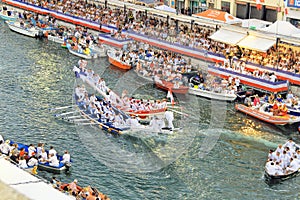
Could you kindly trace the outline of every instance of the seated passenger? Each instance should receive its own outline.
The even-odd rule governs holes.
[[[57,156],[52,153],[53,154],[49,154],[49,160],[48,161],[50,166],[57,167],[59,166],[59,162],[57,158]]]
[[[24,157],[20,157],[19,164],[18,162],[18,167],[20,167],[22,169],[28,168],[26,160],[25,161]]]
[[[33,153],[33,156],[29,159],[28,163],[27,163],[29,167],[37,166],[38,165],[38,161],[35,155]]]
[[[70,163],[70,155],[67,150],[66,152],[65,150],[65,152],[62,158],[63,158],[61,162],[62,163],[66,164],[64,163]]]
[[[287,104],[283,104],[279,107],[279,111],[278,116],[283,116],[287,115],[288,111],[288,109],[286,105]]]

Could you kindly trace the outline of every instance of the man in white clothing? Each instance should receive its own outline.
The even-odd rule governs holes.
[[[173,120],[174,120],[174,116],[173,112],[172,112],[168,110],[166,110],[165,115],[165,117],[168,123],[168,129],[169,127],[172,131],[174,129]]]
[[[52,154],[53,154],[55,157],[57,153],[56,150],[52,147],[54,146],[50,146],[50,149],[48,153],[49,155]]]
[[[61,162],[61,163],[65,163],[63,164],[68,163],[70,162],[70,153],[69,155],[68,151],[65,151],[65,152],[62,158],[63,158]]]
[[[154,132],[160,132],[161,130],[160,124],[158,120],[157,116],[154,116],[150,122],[149,126],[151,127]]]
[[[35,156],[34,154],[29,160],[27,164],[28,164],[29,167],[37,166],[38,165],[38,161],[36,157]]]
[[[291,173],[297,171],[299,168],[299,164],[297,159],[290,158],[290,162],[289,167],[286,168],[286,172],[289,173]]]
[[[56,155],[52,154],[49,154],[50,157],[48,161],[50,166],[58,167],[59,166],[59,162]]]

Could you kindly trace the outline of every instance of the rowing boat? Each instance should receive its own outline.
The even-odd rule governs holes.
[[[190,85],[189,90],[189,94],[193,94],[194,95],[203,97],[216,100],[225,101],[233,101],[238,97],[235,94],[227,93],[224,92],[218,93],[214,91],[205,90],[195,87],[191,87]]]
[[[123,69],[128,70],[132,68],[133,67],[129,64],[120,60],[120,59],[116,57],[116,53],[115,55],[116,52],[111,50],[108,50],[107,53],[108,58],[110,63],[115,66],[121,69]]]
[[[300,169],[299,169],[296,171],[288,174],[282,175],[270,175],[265,168],[264,178],[265,176],[265,181],[269,184],[271,185],[280,183],[281,182],[295,177],[299,176],[300,172]]]
[[[37,37],[39,34],[39,32],[42,31],[34,27],[27,28],[26,26],[26,24],[23,28],[19,22],[10,21],[6,21],[7,24],[12,31],[25,35],[31,37]]]
[[[137,116],[141,119],[146,120],[144,119],[149,118],[155,115],[156,116],[163,116],[165,112],[166,108],[160,108],[156,109],[154,108],[150,110],[139,110],[135,111],[130,108],[129,106],[125,106],[122,99],[116,94],[111,90],[109,91],[112,93],[114,93],[114,95],[116,98],[116,102],[112,101],[111,103],[118,109],[131,116]],[[80,73],[79,77],[86,83],[96,91],[103,97],[106,99],[108,98],[106,93],[105,93],[98,88],[91,80],[87,78],[88,77]],[[148,100],[144,100],[144,102],[149,102]],[[151,103],[153,102],[151,101],[150,101]]]
[[[116,126],[111,123],[104,123],[99,121],[96,117],[97,116],[91,115],[89,114],[78,105],[78,109],[81,116],[84,118],[89,120],[89,124],[92,125],[94,125],[103,130],[115,135],[119,135],[123,134],[126,130],[130,129],[130,127],[126,125],[122,126]]]
[[[277,116],[273,116],[272,112],[267,112],[266,110],[268,105],[266,104],[262,105],[259,109],[257,109],[253,107],[248,107],[242,104],[236,104],[235,106],[236,110],[237,110],[251,116],[266,122],[276,125],[282,125],[291,124],[295,123],[300,122],[300,117],[290,116],[291,115]]]

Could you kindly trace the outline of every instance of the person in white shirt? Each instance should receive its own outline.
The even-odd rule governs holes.
[[[1,141],[4,142],[4,139],[2,135],[0,133],[0,143]]]
[[[276,175],[276,170],[274,162],[272,162],[268,165],[266,165],[266,171],[267,171],[269,175]]]
[[[288,167],[286,168],[286,172],[289,173],[291,173],[297,171],[299,168],[299,164],[297,160],[297,159],[290,158],[290,163]]]
[[[52,147],[54,146],[50,146],[50,149],[48,153],[49,155],[52,154],[53,154],[55,157],[57,153],[56,150]]]
[[[38,143],[38,145],[36,149],[36,156],[38,157],[42,154],[42,150],[44,145],[43,143]]]
[[[9,146],[10,141],[8,140],[7,140],[3,143],[4,142],[0,143],[0,151],[3,155],[4,154],[8,156],[10,152],[10,144]]]
[[[270,81],[273,82],[275,82],[277,78],[277,76],[273,73],[270,77]]]
[[[36,157],[33,155],[29,160],[27,164],[29,167],[37,166],[38,165],[38,161]]]
[[[284,149],[282,145],[280,144],[279,144],[275,152],[280,152],[278,153],[282,154]]]
[[[275,167],[275,174],[278,175],[284,175],[284,173],[282,167],[281,167],[279,162],[276,162]]]
[[[160,124],[158,120],[157,116],[154,116],[150,122],[149,126],[151,127],[154,132],[160,132],[161,130]]]
[[[30,144],[28,148],[28,156],[30,157],[34,154],[32,153],[36,153],[36,150],[33,144]]]
[[[133,117],[127,120],[127,124],[130,125],[131,128],[134,128],[141,127],[141,125],[136,117],[137,116],[131,116]]]
[[[43,149],[42,150],[41,155],[39,157],[39,162],[43,163],[47,161],[48,160],[48,156],[46,151]]]
[[[275,155],[276,155],[274,151],[271,149],[270,150],[268,155],[268,159],[270,159],[274,160],[275,159]]]
[[[168,128],[172,130],[174,129],[173,120],[174,120],[174,116],[173,112],[172,112],[168,110],[166,110],[165,115],[165,117],[168,123]]]
[[[295,151],[297,147],[298,148],[300,149],[300,146],[295,143],[291,137],[283,146],[285,149],[285,147],[289,147],[289,149]]]
[[[63,158],[61,162],[62,163],[66,164],[64,163],[70,163],[71,158],[70,160],[70,155],[67,150],[66,152],[65,150],[65,152],[62,158]]]
[[[24,158],[25,157],[21,157],[19,161],[18,166],[19,167],[22,169],[28,168],[26,161]]]
[[[49,154],[50,157],[48,161],[50,166],[58,167],[59,166],[59,162],[56,155],[52,154]]]

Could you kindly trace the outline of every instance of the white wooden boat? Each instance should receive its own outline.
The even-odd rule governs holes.
[[[198,88],[193,87],[189,87],[189,94],[193,94],[194,95],[203,97],[216,100],[225,101],[233,101],[238,97],[234,94],[225,93],[219,93],[212,91],[205,90]]]
[[[26,24],[25,27],[21,27],[21,26],[19,22],[7,21],[6,22],[11,30],[24,35],[31,37],[36,37],[40,34],[39,33],[40,30],[34,27],[26,28]]]

